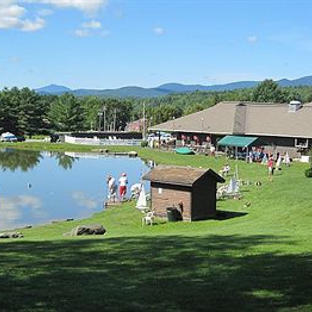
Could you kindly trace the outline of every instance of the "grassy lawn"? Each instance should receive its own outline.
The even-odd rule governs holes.
[[[312,211],[312,179],[305,178],[303,172],[308,164],[294,163],[274,176],[273,182],[269,182],[264,165],[230,161],[232,170],[237,165],[241,179],[252,181],[262,181],[262,186],[243,186],[243,198],[239,200],[222,200],[217,202],[217,209],[228,217],[205,221],[169,223],[157,219],[154,226],[141,226],[142,213],[135,210],[133,202],[98,213],[89,219],[46,225],[23,230],[24,238],[2,240],[0,251],[0,311],[179,311],[270,312],[305,312],[312,311],[312,233],[311,229]],[[147,149],[118,147],[119,150],[136,150],[142,158],[153,159],[158,163],[165,163],[210,168],[218,171],[226,161],[222,158],[213,158],[205,156],[180,156],[170,152],[152,151]],[[103,224],[108,233],[100,237],[69,237],[61,235],[77,225],[96,222]],[[60,144],[18,143],[14,147],[43,149],[82,150],[78,147]],[[84,147],[85,151],[95,147]]]

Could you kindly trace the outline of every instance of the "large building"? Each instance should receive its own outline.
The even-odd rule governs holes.
[[[276,149],[292,148],[294,150],[303,150],[311,147],[312,143],[312,103],[302,105],[299,101],[292,101],[288,104],[245,102],[236,101],[234,102],[221,102],[210,108],[177,119],[171,120],[166,122],[149,128],[150,131],[165,131],[174,133],[179,139],[180,137],[192,139],[194,136],[202,142],[207,140],[216,145],[219,140],[225,136],[231,135],[240,136],[257,137],[259,144],[266,146],[270,146]]]

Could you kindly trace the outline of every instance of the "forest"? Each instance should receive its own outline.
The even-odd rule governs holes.
[[[26,135],[31,136],[39,134],[49,134],[59,131],[80,131],[99,130],[114,131],[124,130],[129,122],[142,118],[144,113],[149,125],[153,125],[199,111],[212,106],[221,101],[247,101],[281,103],[287,103],[293,100],[298,100],[304,103],[312,102],[312,86],[289,87],[283,88],[272,80],[267,79],[260,83],[257,87],[253,88],[219,92],[207,92],[199,91],[183,94],[179,93],[157,98],[103,98],[94,96],[78,97],[68,93],[61,95],[41,95],[28,88],[4,88],[0,93],[0,132],[8,131],[18,135]]]

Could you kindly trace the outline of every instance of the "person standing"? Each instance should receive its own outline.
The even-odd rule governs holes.
[[[290,165],[290,157],[288,153],[289,152],[286,152],[284,158],[284,162],[287,167],[291,166]]]
[[[267,165],[269,180],[270,181],[274,180],[273,179],[274,163],[273,156],[271,155],[268,160]]]
[[[282,157],[278,152],[277,154],[277,159],[275,169],[278,173],[278,171],[283,169],[281,167],[282,161]]]
[[[121,200],[124,200],[127,192],[127,187],[128,181],[126,173],[122,173],[121,177],[119,179],[119,195]]]
[[[116,200],[117,187],[116,183],[115,178],[110,175],[109,175],[107,179],[108,187],[108,199],[113,202],[117,201]]]

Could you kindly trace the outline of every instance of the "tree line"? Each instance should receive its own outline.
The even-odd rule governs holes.
[[[141,99],[137,98],[118,99],[114,98],[102,98],[94,96],[78,97],[68,93],[61,95],[41,95],[28,88],[19,89],[15,87],[10,89],[4,88],[0,93],[0,132],[8,131],[18,135],[50,134],[56,131],[77,131],[100,130],[113,131],[124,130],[129,122],[146,117],[150,126],[199,111],[212,106],[221,101],[247,101],[281,103],[286,103],[296,99],[303,103],[312,102],[312,87],[299,86],[282,88],[272,80],[265,80],[256,87],[229,91],[213,92],[198,91],[184,94],[178,93],[162,97]]]

